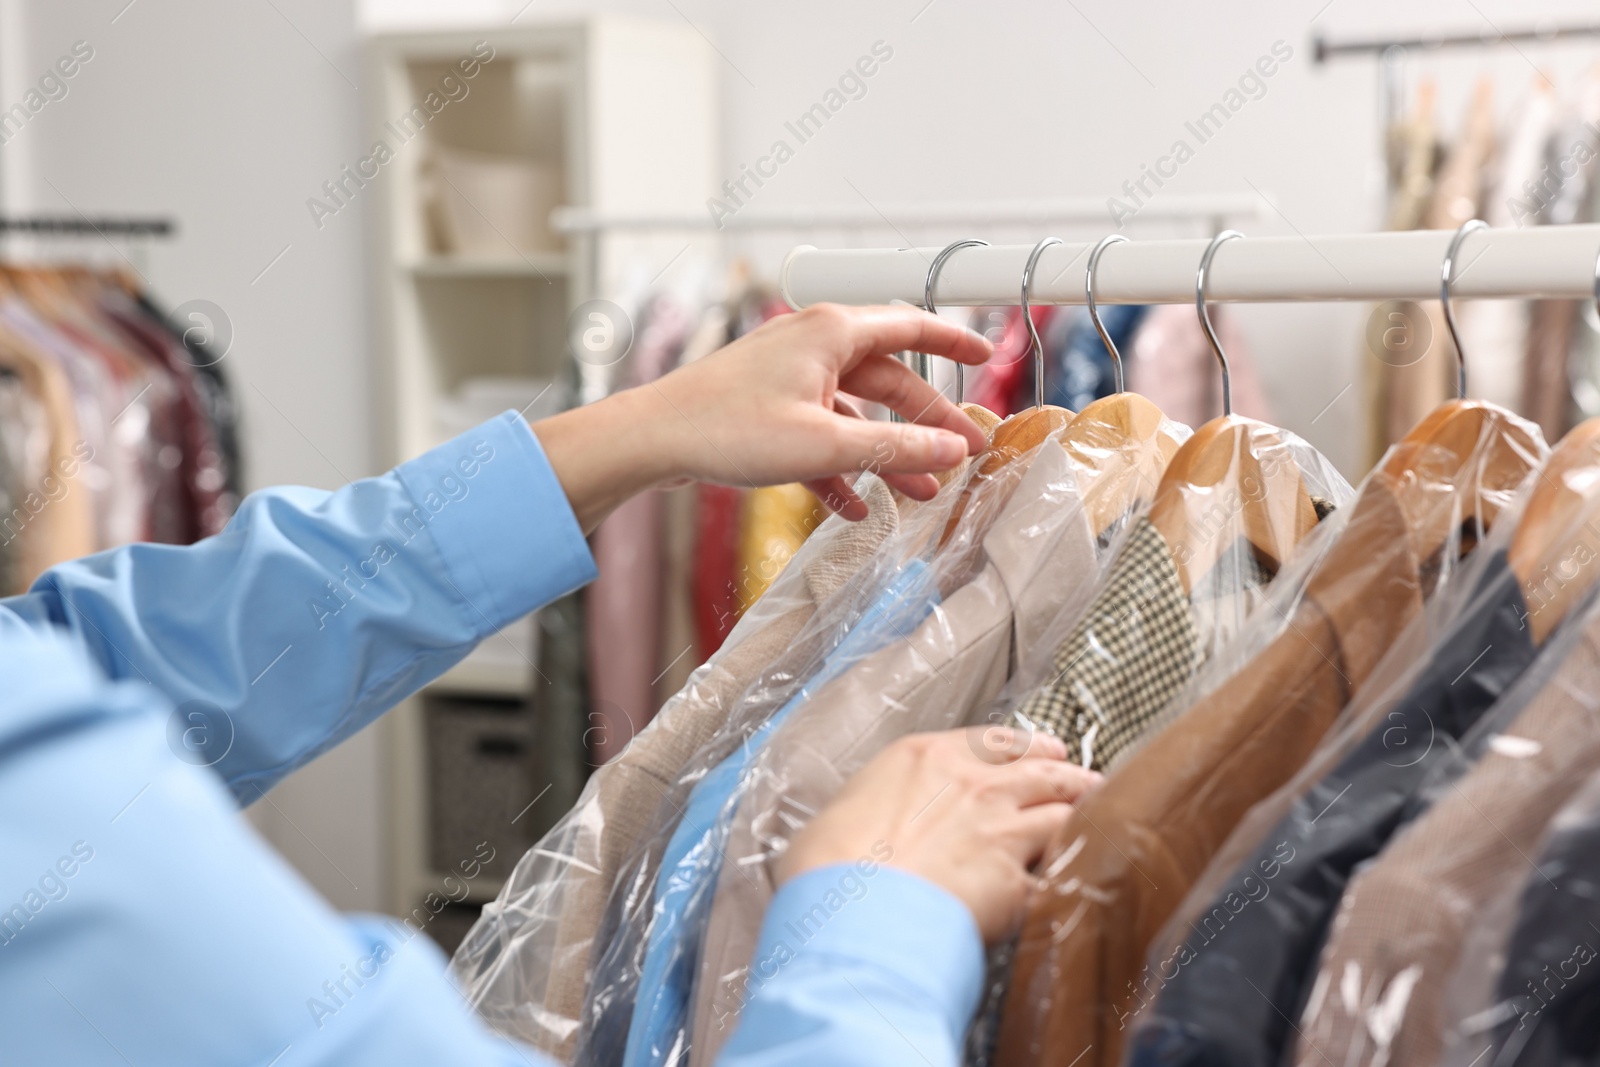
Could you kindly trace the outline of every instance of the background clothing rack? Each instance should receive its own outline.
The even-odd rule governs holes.
[[[172,219],[159,217],[108,217],[92,218],[84,216],[0,216],[0,233],[25,233],[33,235],[54,235],[73,236],[108,235],[135,237],[170,238],[175,236],[177,227]]]
[[[1443,257],[1453,235],[1452,231],[1405,231],[1350,235],[1249,238],[1229,242],[1217,252],[1208,280],[1208,296],[1214,302],[1353,301],[1438,298]],[[1466,236],[1457,257],[1451,292],[1454,297],[1593,298],[1600,224],[1480,230]],[[929,264],[939,248],[825,250],[803,245],[790,251],[779,276],[780,293],[795,309],[826,301],[850,304],[921,303]],[[1096,302],[1118,304],[1187,303],[1194,300],[1196,271],[1206,240],[1154,240],[1125,243],[1107,250],[1097,266]],[[1019,282],[1032,245],[999,245],[961,250],[945,262],[933,293],[938,306],[975,306],[1016,303]],[[1068,243],[1047,248],[1039,259],[1030,296],[1035,303],[1082,304],[1089,243]]]
[[[1497,47],[1523,42],[1541,43],[1563,39],[1600,37],[1600,22],[1519,29],[1507,31],[1489,30],[1473,33],[1420,34],[1406,37],[1333,40],[1322,34],[1314,35],[1312,43],[1314,62],[1319,64],[1338,56],[1369,55],[1383,56],[1395,48],[1403,51]]]
[[[1313,62],[1319,65],[1340,57],[1376,57],[1379,61],[1377,67],[1377,95],[1380,139],[1402,118],[1408,104],[1404,72],[1405,62],[1419,53],[1444,51],[1481,50],[1515,46],[1521,43],[1541,45],[1563,40],[1600,38],[1600,21],[1502,30],[1414,35],[1403,37],[1336,40],[1319,33],[1312,37]]]
[[[875,204],[843,205],[787,210],[746,207],[718,222],[709,211],[659,212],[603,211],[579,207],[558,207],[550,216],[551,227],[580,241],[588,298],[609,296],[601,280],[602,242],[606,237],[645,237],[676,233],[712,241],[726,234],[755,235],[834,230],[903,233],[937,229],[953,238],[972,235],[960,231],[968,228],[1037,227],[1053,223],[1108,231],[1115,228],[1104,198],[1081,197],[1040,200],[993,201],[977,203]],[[1161,224],[1196,223],[1213,235],[1233,220],[1244,221],[1265,217],[1264,200],[1252,192],[1220,194],[1176,194],[1157,198],[1140,209],[1136,222]]]

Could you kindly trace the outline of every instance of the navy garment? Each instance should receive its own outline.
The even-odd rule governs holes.
[[[1257,864],[1278,862],[1283,866],[1270,895],[1235,911],[1225,901],[1240,895],[1230,888],[1196,919],[1188,946],[1192,957],[1162,988],[1148,1018],[1133,1038],[1131,1062],[1135,1067],[1215,1065],[1219,1067],[1274,1067],[1283,1061],[1316,969],[1325,934],[1355,867],[1378,853],[1399,828],[1422,811],[1424,787],[1434,770],[1450,762],[1463,737],[1531,663],[1537,654],[1525,625],[1527,611],[1517,578],[1501,551],[1490,560],[1474,595],[1408,693],[1338,766],[1300,799],[1239,870],[1265,869]]]
[[[1600,1062],[1600,909],[1600,809],[1572,821],[1560,820],[1545,846],[1537,871],[1528,877],[1498,985],[1497,1002],[1504,1016],[1488,1035],[1498,1055],[1482,1060],[1483,1067],[1530,1067],[1549,1064],[1564,1067]]]
[[[1111,395],[1116,390],[1112,359],[1087,314],[1057,315],[1042,339],[1047,356],[1047,403],[1078,412],[1095,399]],[[1149,310],[1143,305],[1108,305],[1098,308],[1103,324],[1125,360],[1134,336]]]

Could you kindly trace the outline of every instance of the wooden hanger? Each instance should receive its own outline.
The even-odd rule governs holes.
[[[1232,415],[1228,364],[1207,312],[1205,294],[1210,263],[1220,244],[1243,235],[1230,229],[1213,238],[1202,257],[1197,274],[1196,307],[1204,330],[1220,365],[1224,415],[1203,425],[1173,456],[1158,487],[1149,518],[1171,549],[1173,561],[1185,591],[1192,593],[1196,582],[1231,548],[1234,529],[1247,540],[1263,563],[1275,570],[1286,561],[1299,541],[1315,526],[1318,518],[1297,466],[1285,447],[1280,430],[1259,421]]]
[[[1153,498],[1159,483],[1181,444],[1167,429],[1166,417],[1154,403],[1139,394],[1119,393],[1093,401],[1063,430],[1060,439],[1077,471],[1081,498],[1097,538],[1145,501]]]
[[[1600,570],[1600,539],[1595,534],[1595,520],[1600,517],[1600,418],[1591,418],[1568,433],[1550,455],[1519,522],[1508,553],[1508,563],[1522,585],[1529,607],[1527,622],[1533,642],[1540,645],[1591,589]]]
[[[1075,416],[1069,409],[1044,404],[1044,372],[1042,343],[1031,315],[1030,296],[1032,275],[1041,254],[1048,247],[1062,243],[1060,239],[1052,237],[1041,240],[1031,251],[1023,272],[1020,293],[1022,320],[1029,334],[1030,352],[1035,362],[1036,406],[999,422],[991,431],[989,447],[978,457],[977,467],[955,504],[940,540],[941,547],[948,542],[970,505],[974,491],[1022,455],[1026,454],[1066,427]]]
[[[1548,450],[1535,426],[1492,402],[1457,399],[1441,404],[1389,450],[1379,469],[1387,476],[1388,486],[1406,516],[1412,549],[1418,561],[1432,560],[1467,522],[1487,532],[1498,518],[1501,499],[1521,485]],[[1462,487],[1465,464],[1475,464],[1470,474],[1473,491],[1441,498],[1441,484]],[[1469,550],[1475,542],[1467,540],[1462,547]]]
[[[1172,457],[1158,487],[1148,518],[1172,550],[1174,563],[1184,589],[1189,592],[1233,544],[1229,534],[1235,530],[1247,540],[1263,563],[1275,571],[1288,559],[1297,543],[1317,524],[1317,516],[1298,467],[1285,448],[1280,431],[1266,423],[1229,414],[1204,424]]]
[[[1080,494],[1094,533],[1098,537],[1142,503],[1152,498],[1162,475],[1181,442],[1165,430],[1166,420],[1160,408],[1147,398],[1125,391],[1125,375],[1121,355],[1101,320],[1095,298],[1094,286],[1100,257],[1111,245],[1128,241],[1122,234],[1112,234],[1101,240],[1090,253],[1085,274],[1085,304],[1090,318],[1112,362],[1115,393],[1091,402],[1069,424],[1059,437],[1078,474]]]

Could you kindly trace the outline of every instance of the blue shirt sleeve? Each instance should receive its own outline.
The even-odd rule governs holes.
[[[865,858],[856,863],[811,871],[782,886],[769,907],[752,965],[740,1022],[718,1060],[719,1067],[782,1067],[817,1064],[928,1067],[952,1067],[962,1062],[963,1041],[981,995],[985,952],[970,910],[951,894],[917,877]]]
[[[329,493],[289,488],[253,494],[224,533],[192,547],[133,545],[52,569],[26,595],[0,602],[0,893],[0,1026],[8,1063],[391,1067],[441,1063],[535,1067],[540,1057],[487,1031],[450,984],[426,932],[448,886],[403,919],[339,916],[242,820],[235,807],[341,740],[456,661],[488,633],[593,577],[593,563],[560,488],[526,425],[508,414],[384,475]],[[868,876],[852,869],[803,877],[778,894],[760,956],[785,960],[757,992],[725,1062],[748,1065],[911,1061],[913,1043],[935,1064],[953,1063],[981,981],[981,952],[966,909],[931,886],[884,868]]]
[[[23,596],[0,601],[0,643],[24,629],[62,632],[89,654],[108,678],[146,683],[181,708],[186,740],[244,804],[252,801],[283,777],[362,728],[395,703],[442,673],[505,624],[592,580],[596,570],[581,531],[534,435],[522,419],[511,411],[385,474],[330,492],[294,487],[252,493],[223,533],[188,547],[138,543],[52,568]]]

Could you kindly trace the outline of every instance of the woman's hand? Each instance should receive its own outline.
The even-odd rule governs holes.
[[[924,878],[954,895],[969,907],[987,944],[995,944],[1017,930],[1033,879],[1030,870],[1070,815],[1072,803],[1102,778],[1098,773],[1065,762],[1066,748],[1054,738],[994,726],[908,736],[890,745],[853,777],[833,802],[797,835],[779,861],[777,874],[781,883],[810,870],[871,857]]]
[[[983,432],[967,415],[891,355],[909,349],[976,365],[988,359],[993,347],[978,334],[915,308],[820,305],[772,320],[724,348],[657,381],[537,423],[534,428],[583,528],[589,530],[626,498],[647,487],[685,478],[748,487],[800,481],[809,484],[828,507],[854,520],[864,517],[867,510],[844,476],[872,470],[913,499],[929,499],[939,487],[930,472],[946,470],[985,447]],[[861,419],[849,397],[882,403],[909,421],[898,424]]]

